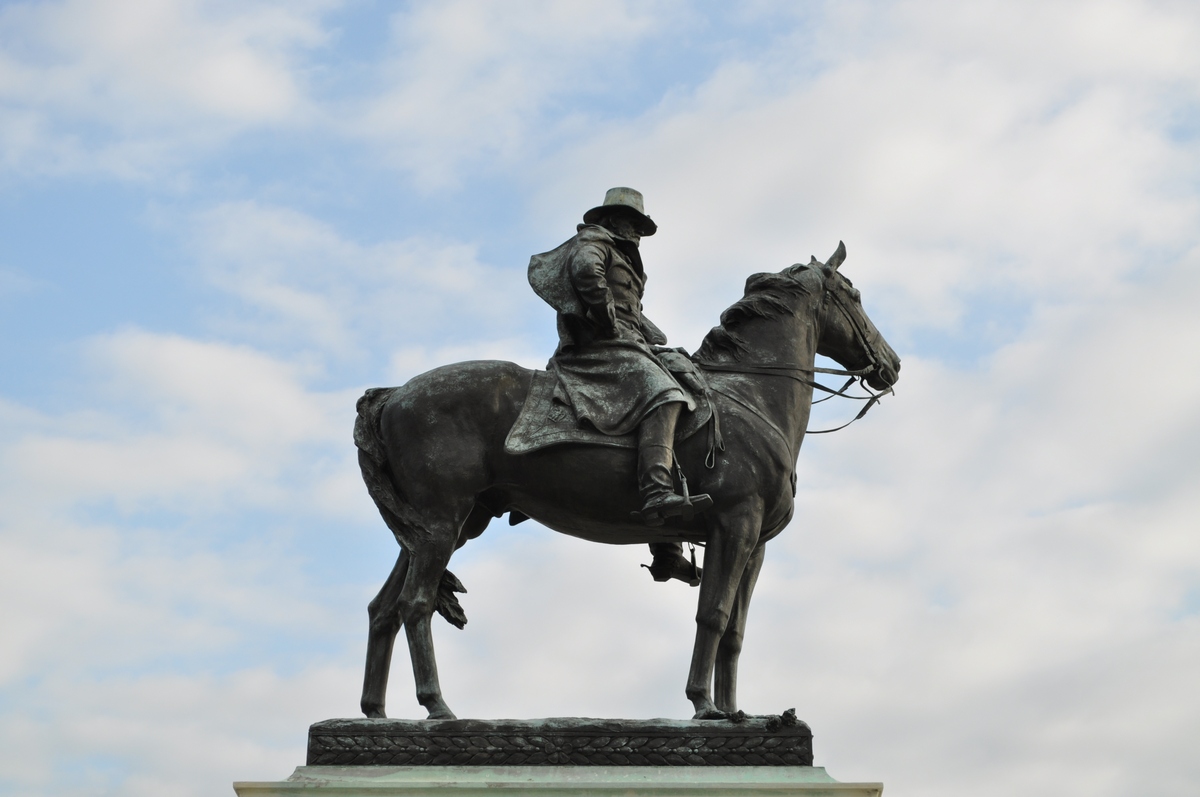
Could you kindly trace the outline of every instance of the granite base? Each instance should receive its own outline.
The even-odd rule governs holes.
[[[536,795],[540,797],[673,797],[729,795],[739,797],[880,797],[883,788],[881,783],[841,783],[828,776],[823,768],[807,766],[732,766],[652,767],[630,766],[427,766],[405,767],[370,766],[354,767],[326,766],[302,766],[283,782],[234,782],[237,797],[419,797],[423,795],[443,795],[447,797],[494,797],[497,792]]]

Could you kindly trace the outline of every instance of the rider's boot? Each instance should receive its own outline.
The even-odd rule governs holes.
[[[650,543],[649,547],[654,558],[652,564],[647,566],[652,576],[656,582],[666,582],[673,578],[680,580],[694,587],[699,585],[703,569],[696,567],[694,560],[690,561],[683,556],[682,544],[676,543]]]
[[[656,408],[642,420],[639,430],[638,461],[638,484],[643,502],[641,514],[644,522],[652,526],[663,525],[665,518],[682,515],[688,504],[687,499],[675,492],[671,469],[674,462],[673,445],[675,427],[682,407],[682,403],[672,402]]]

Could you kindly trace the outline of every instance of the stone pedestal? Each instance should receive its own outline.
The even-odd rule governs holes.
[[[495,797],[497,792],[548,797],[683,797],[691,795],[746,797],[880,797],[883,788],[881,783],[844,783],[835,781],[820,767],[612,767],[606,766],[452,767],[371,767],[303,766],[284,782],[234,782],[237,797],[415,797],[434,794],[449,797]]]
[[[409,720],[329,720],[310,727],[308,762],[283,782],[235,782],[238,797],[363,797],[415,797],[434,794],[449,797],[483,797],[496,791],[545,797],[685,797],[689,795],[876,797],[882,794],[882,783],[839,783],[812,764],[811,731],[790,712],[777,717],[750,717],[733,721],[613,720],[582,719],[413,721]]]
[[[308,766],[450,766],[645,766],[649,767],[732,766],[812,766],[812,731],[790,711],[782,715],[711,721],[655,719],[648,720],[565,718],[525,720],[467,720],[337,719],[316,723],[310,727],[307,761]]]

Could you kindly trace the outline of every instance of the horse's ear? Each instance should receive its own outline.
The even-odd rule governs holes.
[[[818,266],[822,265],[815,256],[810,256],[810,263],[807,265],[814,266]]]
[[[845,259],[846,255],[846,250],[843,242],[839,241],[839,245],[834,253],[829,259],[826,264],[830,270],[837,270]]]

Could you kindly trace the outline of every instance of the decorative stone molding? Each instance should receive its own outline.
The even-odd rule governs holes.
[[[739,721],[611,720],[576,718],[533,720],[460,720],[334,719],[311,725],[307,759],[308,766],[540,766],[737,767],[812,766],[812,731],[790,711],[781,716],[744,718]]]

